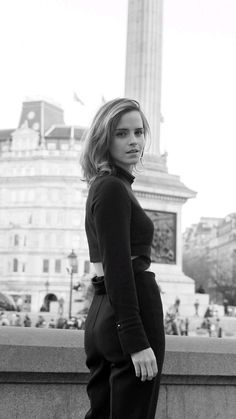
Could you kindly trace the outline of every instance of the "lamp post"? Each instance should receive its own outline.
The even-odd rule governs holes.
[[[69,303],[69,319],[71,319],[72,300],[73,280],[73,277],[74,269],[77,265],[77,255],[75,254],[73,248],[71,252],[68,256],[69,265],[68,270],[68,271],[70,275],[70,286]]]

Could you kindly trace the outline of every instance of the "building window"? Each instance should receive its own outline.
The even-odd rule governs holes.
[[[78,264],[76,261],[76,263],[73,267],[73,273],[78,273]]]
[[[90,271],[90,262],[89,261],[85,261],[84,264],[84,273],[89,273]]]
[[[28,200],[31,202],[35,200],[35,190],[29,190],[28,193]]]
[[[49,259],[44,259],[43,262],[43,271],[44,273],[48,273],[49,271]]]
[[[48,211],[46,213],[46,225],[51,225],[51,213],[52,212]]]
[[[17,234],[15,235],[14,236],[14,246],[18,246],[19,244],[19,235]]]
[[[61,260],[60,259],[56,259],[55,262],[55,272],[57,273],[61,273]]]
[[[52,142],[50,143],[48,143],[47,146],[48,150],[55,150],[56,148],[56,144]]]
[[[68,150],[69,148],[69,144],[67,143],[62,143],[60,148],[62,149],[60,150]]]
[[[26,270],[26,265],[24,261],[22,264],[22,272],[25,272]]]
[[[14,258],[13,261],[13,272],[18,272],[18,259]]]

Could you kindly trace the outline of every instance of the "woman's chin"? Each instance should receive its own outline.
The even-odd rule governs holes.
[[[129,159],[130,164],[137,164],[139,162],[140,158],[139,159],[140,155],[138,153],[137,154],[131,155],[130,154],[128,161]]]

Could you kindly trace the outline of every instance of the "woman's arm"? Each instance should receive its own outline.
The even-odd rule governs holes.
[[[107,176],[96,185],[92,206],[92,211],[94,218],[102,263],[104,271],[105,285],[109,299],[114,310],[117,328],[121,345],[124,353],[133,354],[150,347],[142,322],[140,315],[139,308],[131,259],[130,234],[131,208],[131,200],[124,184],[118,179],[112,176]]]

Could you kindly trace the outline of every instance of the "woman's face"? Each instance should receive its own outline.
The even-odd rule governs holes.
[[[109,150],[112,157],[116,164],[121,167],[130,172],[132,172],[133,166],[139,162],[145,143],[144,130],[143,124],[141,116],[139,112],[134,110],[127,113],[123,115],[118,123],[113,136]]]

